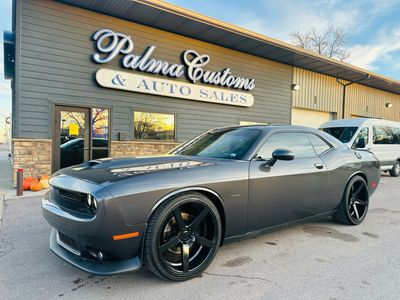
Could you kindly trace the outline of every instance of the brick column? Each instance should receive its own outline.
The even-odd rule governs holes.
[[[36,139],[14,138],[12,141],[13,165],[13,185],[16,181],[16,172],[18,168],[24,168],[24,177],[32,176],[34,177],[38,177],[42,175],[51,175],[52,151],[52,139]]]

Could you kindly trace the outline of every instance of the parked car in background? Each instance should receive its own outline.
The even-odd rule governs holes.
[[[84,153],[84,138],[76,138],[63,143],[60,147],[60,167],[63,168],[81,163],[83,161]],[[93,159],[103,158],[108,156],[108,139],[94,138],[92,139],[93,155]]]
[[[364,118],[353,118],[351,119],[347,119],[335,120],[324,123],[320,127],[321,130],[332,135],[353,149],[367,149],[376,155],[380,162],[382,171],[389,172],[392,177],[400,177],[400,122],[389,121],[387,120]]]
[[[380,178],[379,162],[371,152],[350,149],[333,137],[315,129],[296,126],[236,126],[211,130],[172,150],[170,154],[158,156],[110,158],[94,160],[58,171],[49,179],[52,188],[42,201],[43,215],[53,228],[50,239],[50,247],[52,251],[66,261],[87,272],[103,275],[110,275],[139,269],[143,264],[162,279],[181,281],[200,275],[211,263],[219,247],[223,243],[249,237],[300,222],[308,221],[314,217],[333,216],[336,221],[350,225],[358,225],[366,218],[370,197],[377,188]]]

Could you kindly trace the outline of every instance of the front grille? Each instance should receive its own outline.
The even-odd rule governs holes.
[[[95,211],[92,208],[88,207],[86,200],[89,195],[84,193],[54,187],[53,191],[49,196],[51,201],[57,204],[62,207],[77,213],[92,217],[95,215]]]
[[[61,198],[68,201],[84,203],[85,204],[86,202],[87,194],[61,189],[58,188],[57,191]]]
[[[58,230],[57,237],[57,242],[64,248],[77,255],[80,255],[80,253],[78,245],[76,241],[72,238],[59,231]]]

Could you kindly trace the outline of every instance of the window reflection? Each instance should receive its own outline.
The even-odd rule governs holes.
[[[109,110],[104,108],[92,108],[91,118],[92,128],[92,159],[96,159],[101,158],[108,157],[108,152],[109,130]]]
[[[163,140],[175,140],[175,115],[171,114],[151,113],[145,112],[135,112],[133,117],[134,121],[134,138],[137,139]]]
[[[71,140],[78,138],[83,138],[84,134],[85,120],[84,113],[79,112],[67,111],[61,111],[60,134],[60,145],[61,145]]]

